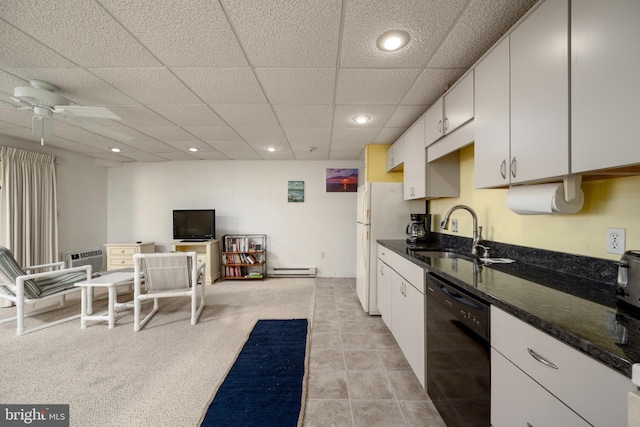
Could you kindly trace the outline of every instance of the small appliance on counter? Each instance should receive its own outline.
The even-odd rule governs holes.
[[[640,308],[640,250],[631,250],[625,252],[622,256],[620,261],[618,264],[618,270],[617,287],[616,291],[618,299],[634,306]]]
[[[406,232],[409,236],[406,240],[407,243],[415,245],[417,243],[427,241],[429,237],[430,223],[430,215],[424,214],[414,214],[410,214],[411,219],[411,223],[407,225]]]

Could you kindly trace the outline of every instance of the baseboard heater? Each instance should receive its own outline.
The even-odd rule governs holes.
[[[267,272],[267,277],[288,277],[307,278],[311,278],[316,277],[316,268],[270,268]]]

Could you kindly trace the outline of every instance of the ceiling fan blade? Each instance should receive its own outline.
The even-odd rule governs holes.
[[[75,116],[85,117],[100,118],[118,120],[122,119],[114,113],[108,109],[104,107],[82,106],[59,105],[52,108],[54,113],[63,114],[71,114]]]
[[[74,117],[57,114],[53,116],[57,119],[81,128],[98,135],[124,143],[132,141],[134,137],[100,125],[82,120]]]

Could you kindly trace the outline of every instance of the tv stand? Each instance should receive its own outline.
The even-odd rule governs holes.
[[[185,240],[173,243],[171,250],[181,252],[188,252],[192,251],[197,253],[197,263],[205,262],[205,284],[211,284],[220,278],[220,247],[219,240]]]
[[[205,239],[183,239],[185,240],[181,240],[181,242],[206,242],[209,240]]]

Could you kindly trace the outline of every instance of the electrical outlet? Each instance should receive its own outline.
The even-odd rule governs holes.
[[[606,228],[606,253],[615,254],[623,254],[625,251],[625,228]]]
[[[456,219],[451,219],[452,227],[451,231],[457,233],[458,231],[458,220]]]

